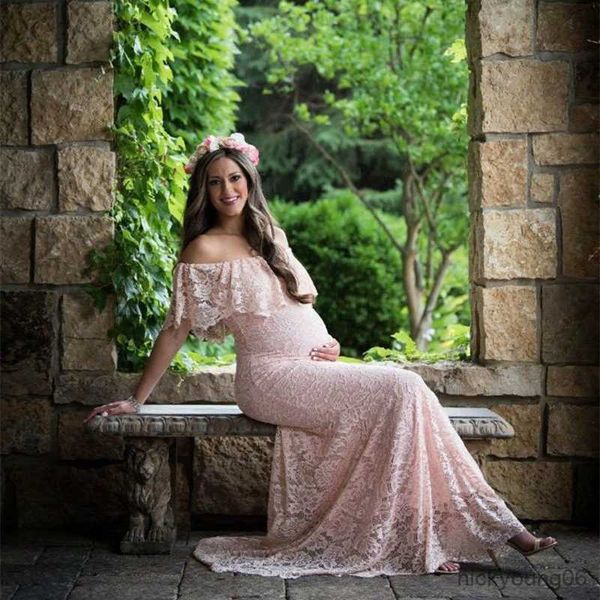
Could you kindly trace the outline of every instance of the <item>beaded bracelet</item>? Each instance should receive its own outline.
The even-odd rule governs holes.
[[[137,400],[133,394],[132,394],[125,400],[131,403],[134,407],[136,413],[139,413],[141,409],[142,403],[141,403]]]

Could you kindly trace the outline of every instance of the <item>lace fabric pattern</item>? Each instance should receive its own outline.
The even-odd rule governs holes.
[[[226,332],[234,334],[237,356],[235,386],[237,402],[243,412],[252,418],[277,425],[270,477],[267,535],[263,536],[219,536],[200,539],[192,555],[216,572],[232,572],[289,578],[318,574],[373,576],[432,573],[443,561],[474,561],[487,559],[486,549],[497,549],[524,527],[484,479],[479,467],[452,426],[439,401],[419,375],[393,366],[310,360],[309,349],[331,339],[324,322],[311,304],[301,304],[287,294],[282,280],[275,275],[262,257],[248,257],[219,263],[177,266],[171,307],[164,328],[179,323],[184,318],[192,318],[193,332],[205,339],[217,339]],[[298,279],[300,293],[318,293],[306,269],[288,249],[289,262]]]

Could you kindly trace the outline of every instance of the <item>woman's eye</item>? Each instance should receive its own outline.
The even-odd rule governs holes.
[[[240,177],[240,175],[234,175],[233,178],[234,181],[237,181]]]

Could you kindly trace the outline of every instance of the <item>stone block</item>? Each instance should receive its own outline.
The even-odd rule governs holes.
[[[112,36],[114,27],[112,3],[100,1],[94,2],[88,2],[77,0],[70,0],[68,4],[68,41],[66,63],[80,63],[98,61],[108,61],[110,56],[110,50],[112,43]]]
[[[15,485],[18,514],[18,521],[15,525],[20,528],[54,528],[96,525],[100,523],[105,527],[114,527],[123,523],[128,514],[126,500],[124,493],[127,477],[124,463],[114,464],[92,468],[88,466],[80,467],[53,463],[45,464],[38,462],[34,464],[14,465],[11,469],[10,476]]]
[[[552,203],[554,200],[555,178],[554,174],[550,173],[533,173],[531,179],[531,183],[530,196],[532,201],[542,203]]]
[[[598,366],[590,366],[570,365],[568,366],[549,366],[547,374],[547,388],[546,392],[549,396],[572,397],[598,397],[600,387],[599,382],[600,371]]]
[[[569,120],[569,132],[579,133],[594,132],[600,130],[600,117],[599,105],[597,104],[587,103],[589,104],[584,104],[574,105],[570,107]]]
[[[56,319],[58,305],[56,293],[43,291],[3,291],[0,296],[2,301],[0,314],[2,334],[0,338],[2,373],[1,381],[3,394],[10,396],[35,395],[51,395],[53,390],[50,371],[55,353],[55,340],[58,329]]]
[[[542,134],[533,136],[533,154],[535,162],[540,165],[592,164],[598,163],[599,157],[599,137],[598,133],[584,134],[558,133],[554,134]]]
[[[488,0],[482,2],[479,14],[479,21],[481,52],[481,57],[499,53],[511,56],[519,56],[533,54],[533,38],[532,33],[533,27],[534,5],[533,0],[515,0],[508,2],[501,0]]]
[[[543,393],[542,386],[542,365],[524,364],[513,365],[503,364],[479,365],[472,362],[442,361],[434,364],[422,363],[410,363],[408,369],[419,374],[435,393],[456,396],[479,397],[484,396],[508,396],[531,397],[539,396]],[[399,363],[390,363],[397,367]]]
[[[541,407],[537,404],[494,404],[491,408],[512,425],[515,431],[515,437],[510,439],[496,439],[490,440],[487,450],[487,454],[498,457],[525,458],[535,458],[538,454],[538,448],[541,426]]]
[[[569,363],[598,364],[598,319],[599,303],[598,298],[599,286],[592,284],[573,284],[544,285],[542,289],[542,359],[544,363]]]
[[[235,365],[225,366],[204,366],[195,373],[185,376],[169,371],[164,374],[148,400],[155,404],[212,403],[220,404],[235,403],[235,391],[234,387]],[[94,374],[69,372],[61,374],[58,378],[54,400],[59,404],[73,402],[93,406],[106,402],[127,397],[133,390],[139,378],[139,374],[133,374],[117,372],[110,374]]]
[[[63,295],[62,306],[62,333],[64,337],[87,339],[108,339],[108,330],[114,326],[114,296],[110,296],[105,308],[101,311],[96,308],[93,298],[88,293],[71,293]]]
[[[0,30],[4,33],[0,37],[0,61],[5,62],[12,61],[26,63],[52,63],[58,61],[57,51],[56,8],[54,2],[46,3],[26,3],[4,4],[0,6]]]
[[[527,198],[526,194],[527,180],[527,142],[523,139],[504,140],[485,142],[472,142],[471,147],[474,155],[472,160],[476,161],[474,167],[480,175],[480,180],[474,172],[474,184],[471,189],[475,192],[471,204],[473,211],[480,207],[501,206],[525,206]]]
[[[536,208],[532,209],[498,210],[492,209],[472,214],[471,252],[470,256],[472,277],[476,283],[484,279],[542,278],[552,278],[556,277],[557,267],[556,215],[554,208]]]
[[[231,436],[219,438],[195,438],[194,463],[194,486],[192,500],[192,512],[215,514],[244,515],[264,515],[267,511],[269,481],[274,439],[259,436],[239,437]]]
[[[38,149],[34,150],[3,148],[0,152],[0,157],[3,167],[0,173],[0,208],[9,210],[16,209],[43,211],[51,210],[56,193],[56,188],[54,170],[54,152],[50,149]]]
[[[46,398],[22,397],[5,397],[1,398],[2,414],[1,426],[2,434],[0,438],[2,454],[18,453],[35,455],[47,453],[51,451],[52,428],[52,409],[50,399]]]
[[[58,149],[59,206],[61,211],[75,211],[81,209],[96,211],[105,211],[111,209],[113,202],[113,192],[115,181],[115,154],[109,148],[81,145],[69,145]]]
[[[75,402],[88,406],[97,406],[108,402],[125,399],[131,394],[139,378],[139,373],[124,373],[116,372],[108,374],[100,373],[72,372],[61,373],[57,378],[54,399],[55,404],[65,404]]]
[[[597,7],[592,3],[544,2],[540,2],[538,11],[537,26],[537,37],[536,42],[538,51],[574,52],[586,51],[597,51],[593,40],[598,40],[598,14]]]
[[[87,263],[87,256],[92,248],[101,249],[109,243],[113,235],[113,224],[110,218],[98,216],[52,216],[36,218],[36,255],[34,281],[38,283],[66,284],[73,283],[85,283],[93,281],[92,277],[83,273]]]
[[[581,456],[594,458],[598,456],[599,444],[599,415],[597,406],[558,403],[549,403],[547,443],[547,454],[557,456]]]
[[[205,367],[191,375],[182,376],[171,372],[166,373],[152,393],[152,402],[159,404],[181,404],[187,402],[211,402],[217,404],[235,404],[235,364],[221,367]]]
[[[63,351],[61,365],[63,370],[67,370],[110,371],[115,370],[117,365],[117,354],[115,345],[111,340],[93,339],[63,338]]]
[[[97,433],[89,430],[83,422],[92,408],[83,409],[78,407],[71,410],[61,410],[58,417],[58,453],[60,459],[71,460],[81,459],[85,460],[107,459],[124,460],[124,438]]]
[[[558,200],[562,228],[562,267],[563,275],[570,277],[581,277],[598,278],[599,270],[599,253],[600,219],[598,198],[599,186],[598,172],[595,168],[564,171],[560,173],[560,188]]]
[[[519,286],[509,285],[500,287],[485,288],[477,287],[476,292],[477,313],[481,348],[481,358],[485,360],[498,360],[528,362],[537,362],[538,357],[537,336],[537,296],[535,286]]]
[[[15,145],[28,145],[28,132],[27,71],[0,71],[0,144]]]
[[[1,251],[0,262],[0,283],[29,283],[31,278],[30,273],[32,229],[33,218],[5,216],[0,218],[0,247]]]
[[[471,455],[475,460],[480,468],[483,468],[483,465],[490,446],[490,440],[478,439],[464,439],[464,443],[467,449]]]
[[[108,140],[112,137],[106,126],[112,125],[114,117],[113,88],[113,71],[96,68],[82,68],[80,69],[59,69],[51,71],[33,71],[32,76],[31,120],[33,144],[49,144],[67,141],[90,140]]]
[[[477,93],[476,105],[483,108],[475,109],[471,122],[471,135],[476,136],[485,133],[519,133],[563,130],[567,129],[567,113],[569,86],[569,66],[567,62],[559,61],[539,61],[532,59],[516,59],[508,61],[498,61],[484,62],[476,68],[476,73],[480,75],[480,89]]]
[[[572,512],[572,496],[573,482],[572,467],[570,463],[558,462],[500,460],[496,461],[487,461],[484,466],[484,473],[487,481],[502,497],[508,501],[517,517],[535,520],[570,520]]]
[[[598,60],[588,60],[580,61],[575,64],[574,87],[575,104],[590,102],[597,103],[599,99],[599,89],[600,85],[599,81],[600,77]]]

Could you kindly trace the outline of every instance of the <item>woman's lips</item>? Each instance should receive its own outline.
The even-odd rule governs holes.
[[[235,203],[239,199],[239,195],[235,197],[230,199],[222,199],[222,202],[227,205],[231,205]]]

